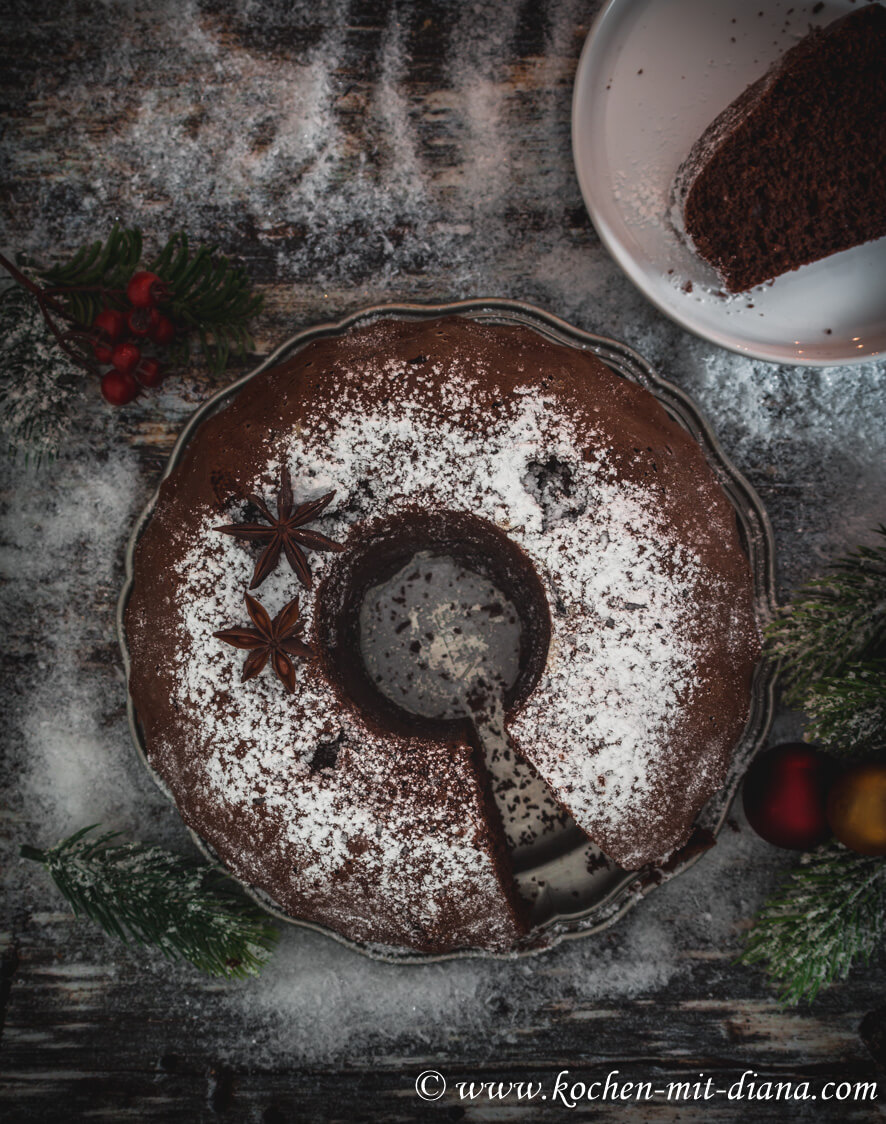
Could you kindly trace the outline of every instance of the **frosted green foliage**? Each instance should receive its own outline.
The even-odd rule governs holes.
[[[96,922],[108,933],[130,943],[156,946],[169,960],[184,959],[212,976],[239,978],[259,974],[278,935],[268,916],[218,868],[176,855],[157,847],[131,842],[114,843],[116,832],[89,837],[96,825],[82,829],[46,851],[23,845],[21,855],[43,864],[77,916]]]
[[[3,441],[11,455],[19,453],[38,463],[56,456],[70,428],[72,407],[82,393],[84,373],[59,346],[47,325],[36,300],[22,288],[13,284],[0,295],[0,429]]]
[[[823,678],[809,688],[803,702],[808,716],[807,734],[810,739],[822,742],[833,752],[850,757],[882,757],[886,752],[886,660],[848,664],[840,676]]]
[[[779,894],[768,901],[758,915],[740,960],[748,964],[762,964],[771,978],[778,984],[782,1001],[789,1005],[814,998],[820,989],[845,976],[856,961],[868,963],[882,943],[886,921],[886,859],[864,857],[836,846],[805,857],[803,864],[793,872]]]
[[[873,756],[886,751],[886,549],[886,541],[873,547],[862,547],[838,561],[825,576],[805,584],[769,628],[767,637],[770,653],[781,663],[786,702],[807,711],[810,717],[809,736],[822,741],[830,752],[850,756]],[[886,537],[886,528],[881,526],[877,533]]]

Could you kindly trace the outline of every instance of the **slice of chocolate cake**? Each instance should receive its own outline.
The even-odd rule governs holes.
[[[886,7],[873,3],[808,34],[715,119],[694,146],[676,174],[675,197],[687,235],[697,253],[717,269],[729,291],[740,292],[806,264],[886,234]]]

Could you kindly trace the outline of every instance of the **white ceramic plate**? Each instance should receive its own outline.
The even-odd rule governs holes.
[[[591,29],[578,66],[573,97],[572,132],[575,165],[584,200],[601,239],[627,275],[656,306],[682,326],[722,346],[771,362],[823,365],[859,362],[886,354],[886,238],[828,257],[738,296],[723,296],[717,274],[682,244],[669,218],[671,184],[678,166],[711,120],[814,24],[825,24],[858,6],[844,0],[830,0],[813,16],[814,3],[784,0],[608,0]]]

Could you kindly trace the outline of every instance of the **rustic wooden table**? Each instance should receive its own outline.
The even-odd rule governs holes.
[[[737,808],[716,849],[607,933],[520,963],[470,961],[402,969],[369,962],[317,935],[290,931],[261,981],[225,985],[122,946],[72,918],[39,869],[16,858],[19,842],[43,845],[91,821],[182,849],[191,846],[176,813],[144,774],[129,743],[113,615],[126,537],[187,414],[232,373],[214,380],[198,367],[123,412],[109,410],[89,386],[58,463],[38,469],[18,461],[5,472],[3,498],[5,745],[2,1085],[3,1120],[251,1121],[661,1119],[692,1121],[874,1120],[883,1101],[685,1101],[554,1101],[554,1081],[562,1069],[574,1080],[693,1081],[710,1077],[724,1089],[750,1069],[760,1081],[875,1081],[886,1064],[883,962],[860,969],[809,1006],[782,1011],[761,974],[734,964],[740,937],[754,911],[794,859],[753,837]],[[884,364],[823,371],[772,366],[731,355],[686,334],[659,315],[623,278],[592,230],[574,178],[569,134],[571,83],[595,3],[561,0],[525,2],[209,0],[123,5],[7,0],[0,13],[4,115],[0,246],[45,258],[105,234],[114,219],[141,226],[154,244],[179,227],[240,259],[267,299],[256,329],[260,355],[301,327],[378,301],[496,295],[529,299],[583,327],[624,339],[696,398],[772,513],[780,554],[780,595],[868,533],[884,512]],[[547,1101],[460,1099],[455,1081],[542,1081]],[[442,1072],[451,1088],[438,1102],[420,1102],[413,1083],[426,1068]],[[798,718],[781,713],[775,736],[794,737]]]

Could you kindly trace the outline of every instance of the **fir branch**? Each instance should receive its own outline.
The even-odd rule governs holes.
[[[166,295],[158,299],[156,309],[166,321],[161,335],[144,336],[131,322],[122,334],[115,330],[112,340],[106,323],[96,325],[96,317],[107,308],[124,315],[133,311],[126,289],[139,266],[143,248],[141,231],[115,225],[106,241],[93,242],[62,263],[41,271],[0,255],[0,268],[12,278],[19,293],[0,315],[0,422],[4,419],[12,447],[31,447],[36,460],[55,454],[64,428],[72,364],[101,379],[106,399],[117,406],[134,398],[138,388],[134,382],[123,399],[116,388],[105,394],[106,367],[113,361],[112,345],[136,341],[141,358],[160,364],[166,374],[166,359],[181,365],[190,359],[190,337],[198,338],[207,363],[217,374],[225,368],[232,352],[242,356],[255,347],[246,323],[262,306],[262,297],[251,292],[246,272],[204,245],[192,253],[185,233],[174,234],[147,268],[165,281]],[[157,386],[157,372],[135,367],[134,376],[144,386]],[[41,341],[48,332],[54,339],[53,353],[48,353]],[[34,341],[33,355],[27,356],[27,339]],[[35,323],[34,309],[43,317],[42,328]]]
[[[101,308],[106,305],[122,310],[126,308],[125,290],[130,277],[137,267],[142,253],[142,236],[137,228],[125,229],[116,224],[105,242],[97,241],[81,249],[66,262],[41,272],[39,276],[46,284],[48,294],[61,303],[74,322],[84,329],[90,328]]]
[[[780,984],[780,998],[787,1006],[814,999],[820,989],[838,979],[845,979],[852,965],[859,960],[868,963],[882,944],[886,922],[886,859],[862,857],[846,850],[831,848],[806,857],[803,865],[793,872],[779,895],[770,899],[759,913],[739,961],[748,964],[763,964],[769,976]]]
[[[786,689],[785,696],[790,705],[805,706],[807,693],[818,680],[837,677],[851,664],[886,658],[886,542],[872,547],[861,547],[834,564],[826,576],[810,581],[798,591],[791,604],[783,609],[767,631],[768,648],[773,657],[781,661]],[[880,526],[877,533],[886,537],[886,527]]]
[[[215,977],[242,978],[259,973],[278,936],[267,915],[219,868],[182,857],[153,846],[132,842],[114,843],[118,833],[109,832],[87,838],[98,825],[84,828],[46,851],[22,845],[20,855],[44,865],[77,917],[86,917],[100,925],[106,932],[127,942],[156,946],[170,960],[183,959]]]
[[[808,716],[807,735],[810,740],[823,742],[832,753],[855,758],[882,757],[886,752],[886,660],[847,664],[839,676],[821,678],[809,687],[803,701]]]
[[[46,327],[54,337],[57,345],[65,355],[77,365],[92,373],[97,373],[97,368],[88,349],[91,340],[88,332],[78,326],[76,321],[64,304],[14,263],[0,253],[0,266],[17,284],[34,298],[43,317]],[[56,319],[61,319],[65,323],[67,330],[63,331]]]
[[[14,284],[0,294],[0,424],[10,456],[20,453],[36,463],[54,459],[71,424],[72,409],[82,393],[84,373],[71,357],[56,346],[57,342],[36,299],[24,288]]]
[[[252,293],[246,271],[233,265],[210,246],[202,246],[192,252],[185,232],[174,233],[147,267],[169,285],[169,298],[159,304],[173,319],[180,330],[175,349],[177,362],[187,362],[190,352],[188,333],[196,333],[208,365],[218,374],[225,368],[232,351],[243,357],[255,344],[246,326],[249,319],[261,309],[263,297]],[[143,249],[142,234],[137,228],[126,229],[115,224],[106,242],[97,241],[75,253],[68,261],[37,274],[45,286],[39,293],[83,332],[89,330],[102,307],[107,306],[127,311],[126,285],[139,264]],[[20,272],[16,280],[26,283]]]
[[[148,267],[166,282],[170,289],[170,308],[175,319],[188,329],[197,332],[206,361],[217,374],[223,371],[232,350],[242,357],[254,347],[254,342],[246,327],[247,320],[261,309],[263,296],[251,292],[248,277],[243,269],[231,265],[227,258],[217,254],[211,246],[201,246],[192,255],[186,233],[181,232],[172,236],[162,251]],[[185,351],[182,359],[187,359],[187,336],[182,336]]]

